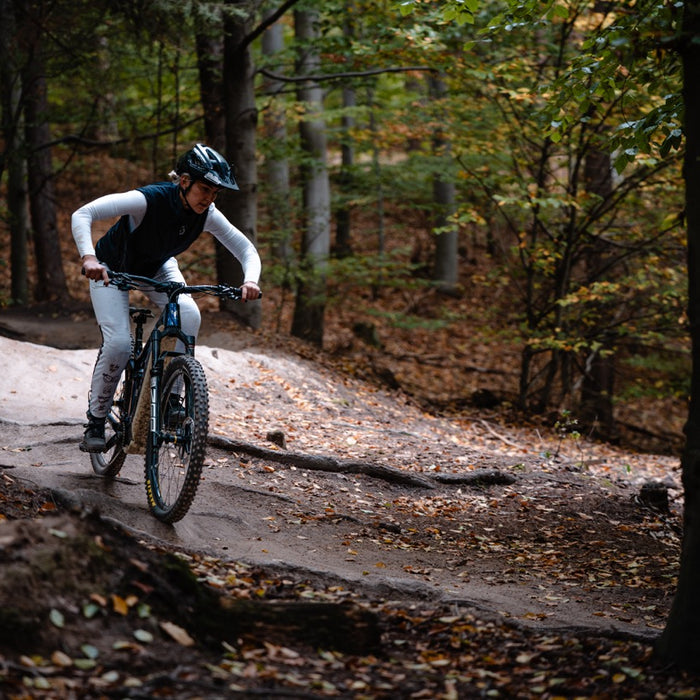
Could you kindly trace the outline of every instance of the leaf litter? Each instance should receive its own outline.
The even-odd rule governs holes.
[[[211,426],[213,436],[249,435],[252,443],[264,445],[271,430],[283,433],[288,449],[270,444],[278,459],[255,457],[242,450],[209,449],[204,483],[223,474],[246,495],[266,499],[263,527],[289,542],[304,541],[319,562],[334,551],[356,578],[315,574],[302,569],[258,565],[146,541],[93,514],[68,512],[54,497],[3,471],[0,480],[1,629],[23,630],[27,639],[0,634],[0,689],[9,698],[116,697],[335,697],[360,698],[571,697],[694,697],[700,689],[699,679],[655,665],[651,649],[668,613],[675,586],[681,526],[677,460],[584,441],[564,441],[544,430],[506,424],[496,415],[460,415],[441,422],[401,395],[390,396],[350,377],[339,381],[291,381],[269,366],[258,384],[237,381],[236,394],[256,405],[255,415],[219,410]],[[392,483],[360,473],[330,473],[283,462],[290,452],[389,467],[428,478],[431,488]],[[667,484],[671,509],[662,512],[639,503],[639,487],[651,479]],[[292,617],[297,605],[305,616],[334,614],[345,632],[334,639]],[[449,479],[490,469],[514,477],[511,483],[460,484]],[[0,453],[39,462],[43,457],[38,445],[6,442]],[[234,604],[254,606],[237,610],[240,625],[228,633],[215,624]],[[598,624],[579,620],[574,611],[584,608]],[[398,571],[415,584],[393,584]],[[218,615],[204,616],[203,597]],[[57,567],[47,576],[47,559]]]
[[[35,624],[30,645],[20,650],[16,638],[0,643],[0,687],[8,698],[123,697],[342,697],[346,698],[583,697],[693,697],[700,689],[700,680],[654,664],[652,642],[667,615],[677,572],[680,520],[677,509],[661,512],[641,507],[615,484],[599,491],[590,475],[585,480],[538,456],[536,472],[521,460],[516,484],[473,490],[453,486],[417,493],[359,477],[330,478],[297,469],[214,453],[210,456],[209,469],[233,469],[253,487],[287,493],[266,523],[297,537],[318,537],[309,530],[331,520],[342,527],[341,546],[349,562],[361,561],[365,574],[384,571],[398,555],[406,573],[428,584],[447,575],[461,581],[477,580],[495,588],[505,583],[532,591],[532,608],[516,615],[504,609],[498,613],[446,597],[379,595],[342,581],[331,582],[227,560],[202,553],[177,551],[139,541],[95,517],[62,512],[49,493],[36,493],[9,478],[0,479],[4,524],[1,555],[5,572],[10,561],[36,567],[29,550],[50,543],[63,567],[45,588],[29,575],[24,598]],[[371,654],[308,643],[305,629],[249,626],[227,637],[213,639],[209,631],[198,628],[190,613],[202,588],[225,600],[274,605],[313,603],[355,607],[367,612],[378,627]],[[538,628],[551,611],[583,598],[608,625],[597,629],[575,624]],[[70,566],[84,567],[87,548],[108,560],[89,567],[100,572],[78,586],[57,584]],[[2,587],[1,609],[10,610],[24,591],[16,579],[13,588]],[[191,572],[193,578],[175,582],[168,568],[173,556]],[[372,560],[357,555],[370,547]],[[433,471],[431,455],[422,470]]]

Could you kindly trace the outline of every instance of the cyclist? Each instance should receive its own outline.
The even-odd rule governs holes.
[[[162,282],[185,281],[174,256],[186,250],[204,230],[210,233],[241,263],[243,271],[242,300],[254,300],[260,297],[259,278],[262,265],[257,250],[245,235],[229,222],[213,203],[221,189],[239,190],[229,165],[221,155],[207,145],[197,144],[178,160],[170,182],[159,182],[126,192],[106,195],[82,206],[72,214],[72,231],[82,262],[82,272],[90,281],[90,296],[102,337],[102,342],[93,372],[88,400],[87,423],[80,449],[87,452],[105,451],[105,418],[110,409],[119,379],[130,355],[131,341],[128,292],[109,284],[108,270],[151,277]],[[199,309],[191,296],[180,295],[182,331],[196,337],[201,321]],[[92,247],[92,222],[120,217]],[[162,308],[168,300],[164,294],[149,293],[150,300]]]

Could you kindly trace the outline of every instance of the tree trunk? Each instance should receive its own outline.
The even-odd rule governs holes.
[[[254,89],[254,64],[246,40],[250,22],[239,17],[230,17],[225,23],[224,58],[224,91],[226,126],[226,158],[234,164],[235,179],[241,191],[228,193],[221,197],[219,205],[223,213],[255,244],[257,237],[257,184],[256,139],[257,113]],[[244,281],[240,263],[221,246],[217,244],[217,276],[220,283],[240,284]],[[261,322],[261,303],[242,304],[230,301],[221,301],[221,308],[229,312],[244,324],[259,329]]]
[[[665,629],[656,646],[656,651],[661,658],[693,672],[700,672],[700,544],[700,42],[700,0],[685,2],[682,35],[684,39],[682,54],[684,73],[683,94],[685,106],[685,133],[686,143],[683,172],[686,188],[686,212],[688,232],[688,313],[692,346],[692,361],[691,396],[688,418],[685,427],[686,443],[681,460],[685,503],[683,540],[677,589]]]
[[[14,142],[8,141],[10,148],[8,155],[8,170],[7,203],[8,208],[11,246],[10,257],[11,281],[11,300],[13,304],[24,306],[28,305],[30,300],[28,280],[28,234],[29,230],[28,201],[26,183],[26,164],[23,158],[19,157],[21,153],[21,146],[19,141]]]
[[[578,415],[581,426],[587,434],[607,440],[614,440],[619,437],[615,426],[613,398],[614,394],[615,356],[612,350],[614,346],[615,333],[612,329],[602,340],[603,346],[600,350],[591,350],[584,367],[581,389]],[[584,182],[587,191],[600,197],[604,201],[609,199],[613,193],[612,170],[610,153],[593,148],[585,157]],[[600,271],[607,263],[609,256],[609,245],[601,236],[592,241],[585,256],[588,280],[597,281]]]
[[[290,284],[289,275],[290,265],[293,259],[293,220],[290,202],[290,184],[289,163],[287,155],[288,143],[284,103],[277,100],[284,83],[267,77],[263,85],[263,90],[268,99],[267,107],[263,113],[265,134],[270,143],[268,155],[265,161],[265,172],[266,186],[265,205],[269,213],[272,245],[271,250],[274,260],[282,266],[283,270],[281,283],[286,289]],[[267,29],[262,37],[262,50],[265,57],[271,60],[284,49],[283,24],[277,21]]]
[[[375,208],[377,221],[376,225],[377,243],[377,252],[376,256],[379,267],[375,280],[372,285],[372,300],[378,300],[383,281],[383,271],[382,267],[385,259],[386,247],[385,198],[382,175],[382,168],[380,156],[380,138],[377,127],[375,92],[372,87],[367,87],[366,103],[369,110],[369,118],[368,125],[372,146],[372,169],[374,177],[376,204]]]
[[[7,202],[10,239],[11,303],[25,305],[29,304],[28,271],[28,230],[29,226],[27,204],[26,177],[26,164],[23,155],[22,124],[20,107],[21,83],[18,68],[15,64],[13,42],[16,31],[12,3],[7,0],[0,0],[0,95],[2,114],[2,136],[5,146],[5,166],[8,172],[7,191]]]
[[[350,191],[353,184],[353,168],[355,159],[353,130],[355,126],[353,111],[356,106],[356,91],[353,85],[349,84],[343,86],[342,93],[343,114],[341,118],[341,167],[339,177],[339,186],[341,202],[336,211],[336,234],[333,252],[336,257],[343,258],[352,255],[351,234],[351,208],[349,202],[351,195]],[[354,40],[355,34],[354,18],[356,14],[353,1],[349,0],[345,5],[345,17],[343,23],[343,34],[348,45]]]
[[[57,227],[51,151],[48,145],[51,139],[48,117],[48,106],[45,69],[38,30],[40,23],[29,18],[26,29],[30,39],[30,59],[25,67],[23,76],[26,144],[28,152],[27,165],[30,208],[34,239],[34,245],[37,267],[37,282],[35,290],[35,298],[40,301],[53,300],[65,302],[69,297],[61,259],[61,253]]]
[[[458,232],[456,226],[448,221],[455,209],[455,185],[449,175],[452,170],[451,163],[450,146],[441,127],[437,127],[433,135],[433,151],[436,161],[444,164],[433,178],[433,199],[436,213],[434,219],[436,235],[434,261],[433,280],[439,290],[449,294],[455,294],[457,290],[458,274]],[[429,83],[431,102],[443,100],[446,94],[446,86],[442,78],[436,74],[430,74]],[[442,123],[438,117],[437,122]]]
[[[587,434],[606,440],[613,441],[619,437],[615,428],[613,405],[615,366],[614,355],[603,354],[600,350],[591,351],[585,365],[581,389],[578,417],[582,428]]]
[[[339,188],[342,201],[336,212],[336,231],[334,251],[335,257],[342,258],[352,255],[351,230],[351,208],[348,202],[351,197],[351,190],[354,179],[352,170],[355,162],[352,131],[355,126],[355,120],[351,113],[345,113],[341,119],[342,138],[341,147],[341,168],[339,178]],[[352,110],[356,105],[356,90],[350,86],[345,86],[342,91],[343,109]]]
[[[305,228],[302,246],[302,264],[297,286],[297,294],[291,331],[293,335],[322,346],[326,289],[326,267],[330,249],[330,188],[326,161],[327,153],[322,90],[317,84],[302,83],[299,93],[299,100],[306,105],[309,117],[300,123],[301,142],[308,164],[302,169],[303,202],[305,218]],[[299,75],[312,75],[320,69],[320,59],[313,43],[318,37],[318,12],[295,11],[295,30],[302,52],[298,67]]]
[[[223,67],[223,26],[220,21],[200,28],[196,36],[196,48],[201,100],[204,117],[205,134],[208,145],[221,153],[226,153],[226,117],[224,107]]]

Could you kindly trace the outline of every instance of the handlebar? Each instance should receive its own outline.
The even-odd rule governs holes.
[[[180,294],[207,294],[233,300],[239,300],[243,297],[241,288],[222,284],[214,285],[188,285],[178,282],[162,282],[147,277],[120,272],[107,271],[111,281],[119,289],[123,291],[133,290],[150,291],[167,294],[169,301],[174,301]]]

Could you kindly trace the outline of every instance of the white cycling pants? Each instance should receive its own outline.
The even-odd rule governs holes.
[[[109,411],[120,377],[128,361],[132,345],[131,323],[129,313],[129,292],[120,290],[113,285],[106,285],[101,281],[90,280],[90,295],[96,318],[102,334],[102,342],[93,373],[89,397],[89,413],[95,417],[105,417]],[[178,299],[180,304],[181,326],[184,333],[196,337],[202,320],[196,302],[188,295],[180,295]],[[169,258],[153,277],[159,281],[168,281],[185,282],[175,258]],[[167,295],[160,293],[145,293],[149,299],[161,309],[167,302]],[[182,344],[179,340],[177,350],[182,350]]]

